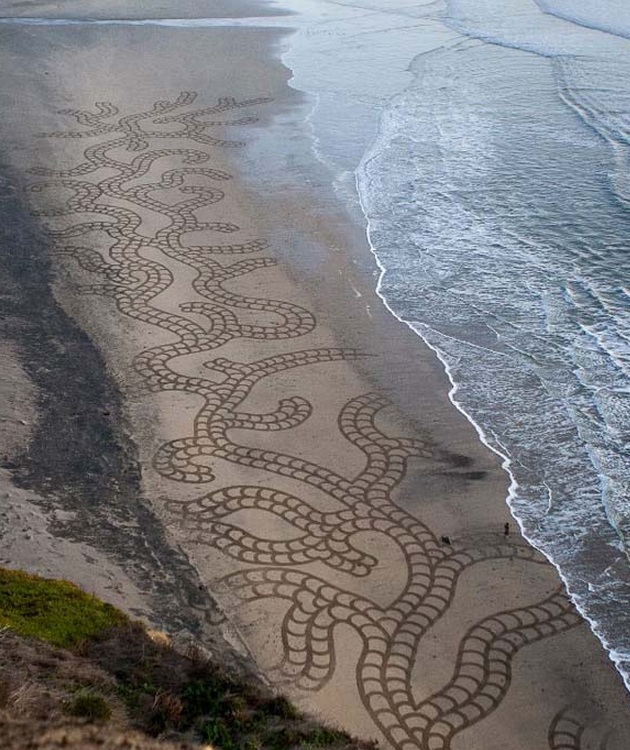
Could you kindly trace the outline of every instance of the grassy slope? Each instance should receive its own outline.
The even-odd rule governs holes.
[[[342,748],[356,750],[373,746],[353,740],[346,733],[323,725],[302,714],[287,700],[268,691],[254,678],[248,679],[228,673],[218,661],[210,660],[194,649],[184,654],[164,643],[154,642],[142,625],[132,622],[121,612],[67,582],[42,579],[19,572],[0,569],[0,625],[18,634],[71,650],[72,654],[60,657],[60,663],[73,659],[89,665],[91,669],[105,673],[112,683],[107,690],[87,684],[84,676],[73,685],[72,680],[65,677],[63,711],[90,721],[106,720],[110,714],[109,705],[124,701],[129,724],[153,736],[166,736],[173,740],[188,739],[209,742],[219,750],[292,750],[296,748]],[[0,658],[0,707],[10,719],[12,697],[20,688],[10,684],[11,675],[3,675]],[[44,679],[49,680],[54,671],[49,668]],[[33,670],[26,666],[32,680]]]
[[[20,635],[38,638],[58,647],[73,647],[83,640],[114,626],[124,625],[129,620],[121,611],[85,593],[69,582],[44,579],[19,571],[0,569],[0,627],[7,626]]]

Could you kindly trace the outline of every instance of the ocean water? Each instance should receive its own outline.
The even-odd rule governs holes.
[[[281,53],[293,73],[292,86],[308,94],[312,106],[307,123],[314,153],[329,169],[337,191],[364,224],[381,271],[378,290],[389,309],[434,349],[446,367],[452,383],[451,399],[476,426],[481,438],[502,457],[513,480],[507,500],[526,537],[557,566],[572,595],[630,687],[630,193],[630,7],[625,0],[455,0],[422,3],[381,0],[284,0],[295,29]]]

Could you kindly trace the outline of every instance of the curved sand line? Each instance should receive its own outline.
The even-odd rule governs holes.
[[[100,279],[83,291],[111,298],[121,314],[167,335],[134,356],[133,367],[149,392],[194,394],[196,409],[186,434],[163,443],[154,455],[153,468],[163,478],[165,511],[181,543],[211,550],[223,561],[212,588],[236,621],[250,633],[249,644],[257,656],[256,628],[265,633],[267,622],[246,616],[252,605],[277,605],[281,657],[267,675],[296,693],[318,693],[337,678],[338,653],[349,628],[358,642],[352,680],[368,720],[365,734],[380,734],[393,748],[443,750],[483,746],[483,736],[470,732],[500,708],[514,686],[515,657],[534,643],[559,639],[582,623],[564,592],[555,588],[554,573],[544,560],[517,536],[452,544],[397,501],[397,490],[411,472],[449,464],[449,455],[425,436],[392,434],[389,402],[379,392],[354,393],[337,412],[336,433],[318,437],[336,444],[342,460],[330,467],[306,444],[274,443],[275,437],[309,425],[323,404],[276,388],[276,407],[265,411],[254,398],[260,385],[295,371],[302,378],[326,378],[366,354],[318,341],[318,321],[306,307],[260,295],[261,283],[250,280],[275,265],[262,240],[233,241],[241,227],[223,219],[206,218],[229,190],[230,174],[211,166],[211,148],[239,148],[243,143],[212,136],[207,129],[255,122],[254,117],[231,114],[266,101],[223,98],[215,105],[192,110],[196,94],[186,91],[173,101],[157,101],[151,110],[121,116],[113,103],[97,102],[93,110],[66,111],[84,129],[49,133],[50,138],[91,139],[81,162],[62,171],[41,170],[32,191],[57,194],[56,209],[43,210],[60,252]],[[549,590],[542,596],[535,585],[527,602],[483,615],[465,627],[455,618],[451,627],[462,629],[451,678],[423,698],[416,671],[425,639],[449,613],[465,576],[491,562],[541,568]],[[586,727],[567,709],[559,708],[548,729],[549,749],[578,748]],[[394,556],[399,565],[387,596],[370,589],[371,576]],[[179,313],[162,302],[183,267],[187,270],[189,300],[178,289]],[[252,511],[270,518],[271,527],[258,532],[242,520]],[[179,485],[209,484],[211,489],[193,498],[177,489]],[[182,365],[188,356],[206,356],[193,377]],[[608,728],[596,723],[592,729],[606,748]],[[146,228],[147,211],[161,218],[161,228]],[[246,361],[233,354],[256,343]],[[229,464],[233,481],[217,487]],[[260,291],[244,293],[247,282]],[[468,744],[456,744],[463,732]]]

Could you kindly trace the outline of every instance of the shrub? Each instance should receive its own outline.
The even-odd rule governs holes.
[[[8,678],[0,676],[0,709],[1,709],[7,706],[12,692],[12,687],[11,682]]]
[[[111,710],[105,699],[100,695],[86,690],[78,692],[71,701],[65,705],[66,712],[73,716],[84,718],[92,722],[101,721],[107,721],[111,716]]]
[[[340,743],[345,743],[347,736],[341,731],[325,727],[319,727],[309,731],[304,737],[303,740],[306,746],[316,748],[328,747]]]
[[[149,725],[154,732],[159,733],[169,728],[176,727],[181,721],[183,709],[183,703],[179,697],[170,692],[158,692],[155,696],[150,710],[149,721]]]
[[[202,728],[202,733],[203,739],[212,745],[216,745],[223,750],[240,750],[240,745],[237,739],[233,736],[234,732],[222,718],[213,718],[206,721]]]
[[[300,718],[300,714],[293,704],[284,696],[275,696],[272,698],[267,700],[261,705],[260,710],[270,716],[276,716],[285,719],[296,720]]]

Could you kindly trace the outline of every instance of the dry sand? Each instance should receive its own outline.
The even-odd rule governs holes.
[[[156,524],[167,529],[159,544],[184,552],[187,560],[169,569],[175,586],[194,574],[196,585],[217,599],[230,639],[249,651],[265,675],[305,707],[386,748],[442,750],[625,749],[630,728],[627,694],[605,653],[565,596],[557,573],[513,531],[505,537],[507,480],[496,457],[479,443],[475,431],[447,399],[448,384],[433,354],[385,311],[373,290],[375,271],[365,243],[341,208],[309,187],[258,194],[247,181],[246,147],[225,142],[247,138],[298,103],[286,85],[288,73],[268,55],[280,34],[267,30],[63,29],[1,29],[6,90],[22,90],[22,99],[12,101],[1,137],[12,145],[11,164],[20,174],[37,165],[51,171],[29,179],[37,187],[24,193],[53,235],[57,270],[56,297],[97,343],[125,398],[124,417],[138,450],[144,495]],[[94,576],[96,593],[131,599],[142,560],[113,586]],[[143,608],[185,610],[191,600],[145,586]],[[37,569],[51,563],[18,554],[10,562]],[[119,565],[115,552],[105,546],[100,553]],[[248,133],[245,118],[260,117]],[[83,112],[54,114],[63,107]]]

